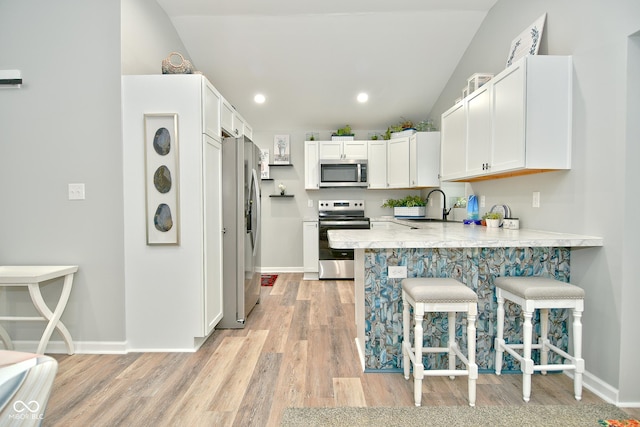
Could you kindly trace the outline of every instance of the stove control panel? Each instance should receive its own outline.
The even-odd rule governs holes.
[[[330,211],[353,210],[359,210],[364,211],[365,207],[364,204],[364,200],[319,200],[319,211]]]

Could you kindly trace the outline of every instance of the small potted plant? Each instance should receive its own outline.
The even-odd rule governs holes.
[[[351,126],[347,124],[342,128],[337,129],[336,131],[332,133],[332,140],[352,140],[354,139],[354,135],[352,132]]]
[[[484,214],[482,218],[486,224],[487,227],[492,228],[497,228],[501,226],[502,220],[502,215],[501,213],[493,212],[489,212],[485,214]]]
[[[382,207],[394,208],[394,216],[399,217],[424,217],[426,213],[426,202],[419,196],[407,196],[401,199],[387,199]]]

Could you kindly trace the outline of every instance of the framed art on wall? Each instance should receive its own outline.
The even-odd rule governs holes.
[[[274,135],[274,164],[290,164],[290,140],[289,135]]]
[[[268,179],[270,178],[269,173],[269,150],[267,149],[260,149],[260,163],[261,175],[261,179]]]
[[[145,133],[144,137],[145,153],[145,188],[146,236],[148,245],[179,245],[179,219],[178,204],[179,200],[178,187],[179,180],[178,167],[178,115],[174,113],[168,114],[144,114],[144,121]]]
[[[543,32],[546,17],[546,13],[529,26],[512,41],[506,66],[509,67],[517,60],[527,55],[537,55],[539,48]]]

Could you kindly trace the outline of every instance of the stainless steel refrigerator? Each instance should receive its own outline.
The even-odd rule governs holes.
[[[261,205],[260,174],[260,149],[246,137],[230,137],[223,139],[222,147],[223,227],[223,317],[217,328],[244,328],[245,321],[250,312],[259,301],[261,282],[258,270],[260,253],[259,248]]]

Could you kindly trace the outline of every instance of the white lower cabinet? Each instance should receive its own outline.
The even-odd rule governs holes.
[[[303,260],[304,280],[317,280],[319,271],[319,229],[318,220],[312,221],[303,221]]]

